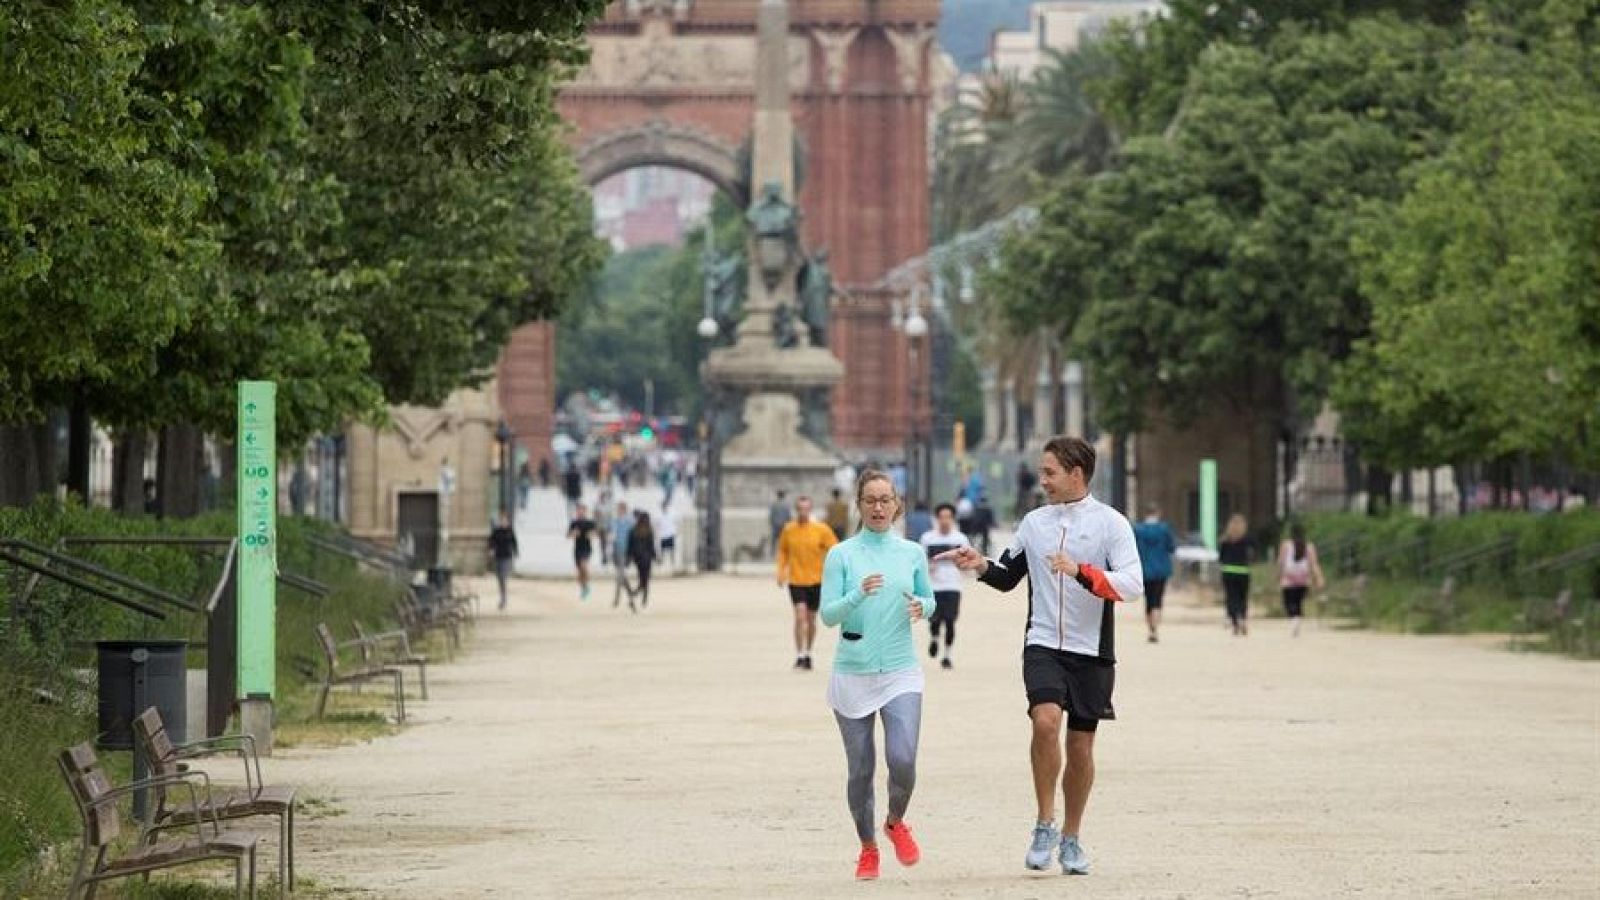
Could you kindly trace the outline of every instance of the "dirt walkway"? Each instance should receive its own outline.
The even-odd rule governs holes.
[[[1028,875],[1020,866],[1033,815],[1018,655],[1026,598],[972,586],[964,603],[954,672],[929,668],[918,787],[910,815],[924,848],[924,863],[907,872],[887,858],[879,885],[850,883],[856,845],[845,807],[842,749],[823,696],[835,633],[822,633],[818,672],[789,671],[788,601],[766,579],[713,577],[664,581],[648,614],[611,610],[608,585],[582,606],[570,582],[520,582],[509,616],[486,616],[467,655],[431,678],[434,694],[403,733],[362,747],[286,751],[270,762],[270,776],[334,798],[344,814],[306,823],[301,869],[321,880],[391,898],[502,897],[832,897],[846,890],[903,897],[1209,897],[1228,896],[1600,896],[1600,667],[1541,655],[1503,653],[1459,641],[1312,629],[1292,640],[1282,622],[1259,621],[1248,639],[1230,638],[1211,611],[1176,604],[1162,644],[1143,643],[1138,610],[1122,610],[1117,722],[1101,729],[1097,783],[1083,839],[1096,867],[1090,878]]]

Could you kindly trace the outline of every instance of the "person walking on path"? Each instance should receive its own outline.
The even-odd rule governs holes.
[[[566,537],[573,540],[575,566],[577,571],[581,600],[587,600],[590,594],[588,565],[593,552],[593,537],[597,529],[595,522],[589,518],[586,505],[579,501],[575,507],[574,517],[570,522]]]
[[[617,501],[611,518],[609,531],[604,536],[610,548],[610,555],[615,576],[615,583],[613,597],[613,609],[620,605],[622,594],[626,592],[631,608],[636,590],[628,577],[628,549],[633,519],[625,502]]]
[[[648,511],[641,509],[635,511],[634,521],[627,540],[627,558],[634,566],[638,575],[637,593],[640,598],[639,607],[635,607],[633,600],[634,595],[630,593],[629,600],[630,610],[637,612],[639,608],[648,607],[649,585],[652,566],[657,558],[656,539]]]
[[[1022,655],[1022,671],[1032,729],[1031,760],[1038,815],[1024,865],[1037,871],[1048,867],[1054,849],[1064,873],[1088,874],[1089,861],[1080,841],[1082,819],[1095,777],[1094,740],[1099,721],[1116,718],[1112,700],[1115,679],[1114,604],[1138,598],[1143,586],[1142,571],[1132,527],[1120,513],[1089,495],[1088,486],[1095,470],[1095,450],[1077,437],[1057,436],[1046,443],[1039,467],[1040,483],[1050,503],[1027,514],[998,560],[989,560],[973,547],[945,552],[937,561],[952,560],[963,570],[976,571],[980,581],[1007,592],[1027,577],[1029,584],[1029,618]],[[1064,828],[1056,829],[1054,799],[1059,783],[1065,803]],[[1064,772],[1060,737],[1064,712],[1067,728]]]
[[[934,528],[934,518],[925,502],[918,501],[913,504],[912,510],[905,516],[905,538],[914,542],[919,541],[922,536]]]
[[[796,517],[782,528],[777,541],[776,564],[776,580],[780,589],[787,587],[794,616],[794,638],[797,656],[793,667],[798,670],[812,670],[811,653],[816,633],[816,617],[820,606],[824,559],[838,541],[830,527],[812,518],[812,500],[806,496],[799,496],[795,502]]]
[[[577,507],[581,505],[582,489],[582,477],[576,465],[569,463],[563,474],[564,493],[569,510],[575,511]]]
[[[1153,503],[1146,506],[1144,519],[1133,527],[1143,574],[1148,642],[1155,643],[1160,639],[1158,633],[1166,584],[1172,575],[1172,560],[1176,547],[1175,537],[1169,525],[1162,519],[1159,507]]]
[[[935,527],[921,534],[919,540],[929,558],[935,561],[930,564],[930,580],[937,608],[929,618],[931,638],[928,650],[930,658],[938,656],[940,632],[944,631],[944,655],[940,665],[944,670],[953,668],[950,652],[955,638],[955,626],[959,611],[963,578],[956,563],[948,559],[938,559],[950,551],[970,546],[970,542],[955,526],[955,507],[948,503],[940,503],[936,509]]]
[[[669,500],[663,503],[660,513],[655,518],[656,531],[660,549],[660,560],[669,567],[669,574],[677,568],[676,559],[676,540],[678,531],[677,514],[672,508]]]
[[[790,507],[786,500],[786,492],[779,489],[776,493],[776,498],[769,508],[769,526],[772,552],[776,555],[779,537],[784,527],[790,521],[791,515]]]
[[[492,557],[500,594],[498,609],[503,610],[507,607],[507,592],[508,580],[513,569],[514,561],[518,554],[518,545],[515,533],[511,526],[510,514],[502,511],[497,524],[488,535],[488,547]]]
[[[603,539],[611,534],[613,524],[612,501],[612,492],[608,489],[602,488],[599,493],[594,514],[597,533],[601,536],[600,545],[601,565],[606,566],[611,563],[611,545],[610,541]]]
[[[1279,581],[1285,611],[1291,622],[1293,636],[1298,637],[1303,617],[1303,604],[1309,589],[1322,590],[1325,584],[1315,545],[1307,540],[1303,523],[1296,522],[1291,525],[1289,539],[1282,542],[1278,555]]]
[[[1218,547],[1218,556],[1227,614],[1233,634],[1237,636],[1247,636],[1248,599],[1250,583],[1250,565],[1253,547],[1248,537],[1248,524],[1243,514],[1233,514],[1228,521],[1223,538]]]
[[[1037,476],[1028,466],[1026,461],[1019,461],[1015,478],[1017,490],[1013,517],[1019,520],[1032,509],[1032,495],[1037,482]]]
[[[844,498],[844,492],[838,488],[833,488],[832,493],[832,498],[826,508],[826,523],[834,532],[837,539],[842,541],[847,537],[850,521],[849,505]]]
[[[924,681],[913,643],[912,623],[938,611],[929,581],[927,558],[921,546],[896,536],[891,529],[904,507],[887,473],[868,469],[858,479],[856,498],[863,526],[857,534],[833,547],[826,555],[823,574],[821,614],[824,624],[842,629],[827,695],[843,740],[847,764],[847,801],[861,846],[856,869],[856,879],[876,879],[880,872],[880,856],[875,836],[874,790],[875,750],[875,718],[882,718],[889,789],[888,813],[883,827],[902,866],[913,866],[920,860],[920,850],[904,818],[914,789]]]

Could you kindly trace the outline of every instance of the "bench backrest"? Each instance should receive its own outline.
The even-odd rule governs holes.
[[[116,803],[106,797],[112,788],[91,745],[86,741],[60,752],[58,761],[84,825],[86,845],[100,849],[107,846],[117,839],[122,828]]]
[[[179,771],[175,748],[158,709],[152,705],[134,719],[133,726],[134,736],[150,766],[153,776],[176,775]],[[157,815],[165,808],[166,792],[164,787],[158,786],[155,790]]]
[[[358,645],[363,662],[370,663],[372,660],[372,647],[368,639],[368,635],[365,629],[359,621],[352,621],[352,628],[359,643]]]
[[[337,644],[331,632],[325,623],[318,623],[315,628],[328,670],[332,674],[336,674],[338,670]]]

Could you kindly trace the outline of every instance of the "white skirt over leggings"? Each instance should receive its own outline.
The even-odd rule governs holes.
[[[882,718],[889,778],[889,817],[898,820],[904,816],[915,784],[917,747],[919,738],[923,680],[920,666],[899,672],[870,675],[833,674],[828,694],[844,744],[847,762],[847,801],[860,841],[873,841],[875,830],[874,798],[875,752],[875,719]]]

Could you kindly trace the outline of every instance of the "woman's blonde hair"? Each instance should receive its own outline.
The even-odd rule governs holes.
[[[858,507],[863,499],[865,486],[874,481],[882,481],[889,485],[895,498],[895,510],[891,521],[898,520],[904,511],[904,502],[895,488],[893,479],[885,472],[881,470],[868,468],[860,473],[857,480],[855,493]]]
[[[1247,520],[1242,514],[1236,513],[1229,518],[1226,526],[1224,536],[1226,540],[1236,541],[1245,537],[1248,530]]]

